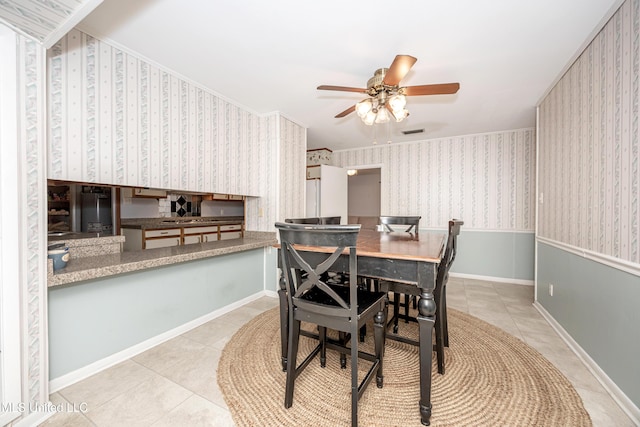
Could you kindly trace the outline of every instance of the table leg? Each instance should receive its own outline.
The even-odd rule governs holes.
[[[418,314],[417,318],[419,327],[420,379],[420,403],[421,423],[428,426],[430,423],[430,418],[432,410],[432,405],[430,400],[431,394],[431,378],[432,352],[433,348],[432,343],[432,335],[434,330],[436,306],[432,291],[434,288],[422,288],[422,292],[418,304]]]

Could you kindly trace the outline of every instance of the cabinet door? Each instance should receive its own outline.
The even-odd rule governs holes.
[[[218,239],[218,233],[209,233],[207,234],[203,234],[202,237],[202,241],[204,242],[208,242],[217,241]]]
[[[201,241],[201,236],[198,234],[194,234],[192,235],[185,235],[184,238],[184,244],[189,244],[200,243]]]
[[[240,231],[229,231],[225,232],[221,232],[220,239],[221,240],[238,239],[242,237],[242,232]]]
[[[145,241],[145,249],[159,248],[163,247],[180,246],[180,237],[166,237],[168,238],[163,238],[149,239]]]
[[[172,229],[166,229],[146,230],[145,233],[145,237],[146,239],[150,238],[159,237],[169,237],[178,236],[178,238],[181,234],[181,229],[179,228],[176,228]]]
[[[220,240],[226,240],[233,239],[242,238],[243,234],[242,233],[242,224],[230,224],[226,225],[220,226]]]
[[[165,198],[167,195],[167,191],[165,190],[145,188],[135,188],[133,191],[133,196],[136,197],[162,198]]]
[[[123,245],[123,251],[135,251],[143,249],[143,231],[140,229],[132,229],[123,227],[121,230],[121,234],[125,236],[125,241]]]

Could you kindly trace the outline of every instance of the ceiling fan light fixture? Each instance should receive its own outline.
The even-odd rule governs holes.
[[[370,99],[366,99],[356,104],[356,112],[359,115],[363,120],[372,109],[373,107],[372,102]]]
[[[371,124],[372,126],[375,121],[377,116],[374,110],[370,110],[362,119],[365,124],[370,126]]]
[[[380,107],[376,115],[375,119],[375,123],[386,123],[390,121],[389,113],[387,109],[383,107]]]
[[[396,111],[401,111],[405,108],[406,104],[406,99],[404,95],[400,94],[396,94],[389,98],[389,105],[395,114]]]
[[[337,118],[341,118],[355,111],[365,124],[370,125],[388,123],[392,117],[397,122],[401,122],[410,115],[406,105],[406,96],[433,95],[447,95],[457,93],[460,87],[459,83],[434,84],[413,86],[399,86],[402,80],[418,59],[409,55],[396,55],[390,67],[377,69],[372,77],[368,80],[366,88],[326,85],[321,85],[316,88],[322,90],[342,91],[368,94],[369,98],[361,101],[335,116]]]
[[[396,121],[396,122],[400,122],[405,119],[408,115],[409,113],[407,109],[403,109],[401,110],[395,110],[393,111],[393,115]]]

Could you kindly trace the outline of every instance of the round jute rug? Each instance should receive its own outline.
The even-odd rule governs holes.
[[[591,421],[578,394],[567,379],[543,356],[525,343],[496,327],[465,313],[449,309],[449,327],[450,347],[445,349],[446,375],[438,375],[434,359],[432,374],[432,426],[591,426]],[[285,372],[281,370],[279,316],[277,307],[261,314],[242,327],[224,348],[217,371],[218,383],[237,426],[350,426],[350,368],[340,370],[338,352],[327,350],[327,367],[320,368],[319,360],[313,360],[296,381],[293,404],[289,409],[284,408]],[[378,389],[373,381],[359,401],[359,426],[420,426],[419,399],[419,367],[417,347],[387,339],[384,362],[384,388]],[[301,336],[299,362],[313,348],[313,340]],[[417,337],[417,325],[400,323],[400,332]],[[370,350],[373,339],[370,331],[362,348]],[[369,362],[361,360],[361,378]]]

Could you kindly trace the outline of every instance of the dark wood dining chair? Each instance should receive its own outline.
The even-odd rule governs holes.
[[[446,298],[446,286],[449,276],[449,271],[456,257],[457,251],[457,237],[464,222],[458,219],[453,219],[448,222],[448,235],[445,244],[443,256],[437,270],[436,282],[436,286],[434,290],[434,299],[436,303],[435,336],[435,348],[437,359],[438,371],[441,375],[445,373],[445,362],[444,347],[449,347],[447,315]],[[412,285],[389,281],[380,281],[379,288],[381,291],[407,294],[418,297],[421,290]],[[401,335],[397,335],[397,330],[394,329],[394,334],[389,334],[387,338],[419,346],[418,341],[407,338]],[[418,322],[415,317],[406,317],[408,321]]]
[[[285,219],[285,223],[302,224],[310,224],[312,225],[317,224],[315,225],[320,224],[320,218],[318,217],[306,217],[304,218],[289,218]]]
[[[341,223],[341,217],[339,216],[334,216],[330,217],[320,217],[320,224],[325,224],[327,225],[334,224],[336,225]]]
[[[449,271],[457,255],[457,238],[460,233],[460,229],[464,222],[458,219],[451,219],[448,224],[448,237],[446,245],[445,252],[438,270],[436,283],[436,287],[434,291],[434,298],[436,302],[436,322],[435,326],[436,340],[436,349],[437,353],[442,353],[437,355],[439,372],[444,374],[444,347],[449,347],[446,296],[446,287],[449,276]]]
[[[350,277],[357,277],[356,241],[360,229],[360,225],[313,225],[276,223],[280,238],[281,269],[286,289],[288,326],[285,407],[290,408],[293,402],[295,380],[316,355],[320,354],[320,363],[323,368],[326,362],[326,349],[338,350],[341,354],[351,355],[351,414],[352,426],[357,426],[358,412],[358,400],[374,377],[378,388],[383,387],[383,360],[386,331],[386,313],[388,301],[386,293],[365,290],[358,287],[355,280],[347,286],[327,284],[321,280],[322,274],[333,267],[345,271],[347,264]],[[301,332],[301,320],[318,326],[318,344],[301,363],[297,364],[298,343]],[[374,325],[374,354],[359,351],[357,335],[360,328],[371,319]],[[358,361],[359,357],[373,363],[360,383],[358,377]],[[324,247],[330,248],[331,253],[309,252],[299,251],[297,245]],[[327,336],[327,328],[343,332],[345,339],[331,341]],[[325,384],[330,389],[333,384]]]
[[[316,217],[294,218],[289,218],[285,219],[285,223],[306,224],[341,224],[341,216],[334,216],[332,217]]]
[[[404,232],[418,234],[419,232],[419,223],[422,216],[380,216],[379,221],[387,233],[396,231],[391,226],[393,225],[402,226]],[[414,301],[414,309],[415,307],[416,296],[407,294],[403,294],[404,301],[400,303],[401,294],[394,291],[393,304],[393,316],[391,320],[393,327],[393,332],[398,333],[398,322],[400,318],[404,319],[406,323],[412,319],[409,315],[409,308],[410,300]],[[400,308],[404,308],[404,314],[400,314]]]
[[[383,225],[385,231],[391,232],[396,231],[390,226],[393,225],[406,226],[405,232],[415,233],[419,233],[419,222],[422,216],[380,216],[379,220],[381,225]]]

